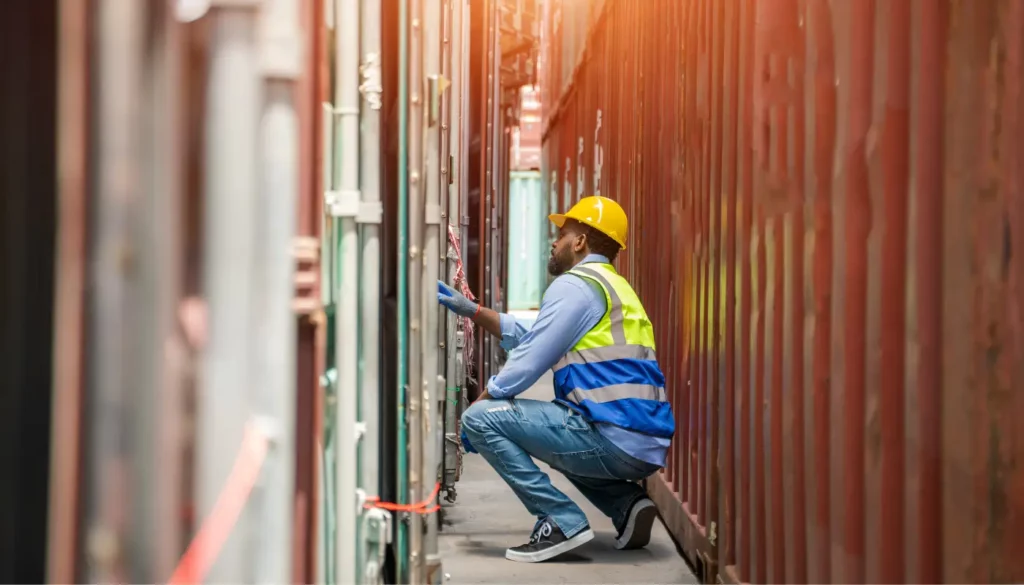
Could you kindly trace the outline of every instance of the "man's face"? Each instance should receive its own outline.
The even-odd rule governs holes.
[[[577,253],[584,247],[584,239],[582,235],[568,225],[564,225],[559,231],[559,235],[553,243],[547,267],[549,274],[557,277],[569,270],[576,264]]]

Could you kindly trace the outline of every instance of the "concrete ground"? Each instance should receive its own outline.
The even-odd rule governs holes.
[[[531,564],[508,561],[504,557],[506,548],[527,542],[535,522],[510,489],[480,455],[466,454],[462,478],[457,484],[457,503],[445,505],[439,548],[447,583],[454,585],[476,583],[508,584],[519,583],[541,584],[566,583],[582,584],[633,583],[690,584],[699,582],[677,550],[674,543],[661,523],[656,524],[651,543],[644,550],[619,551],[614,548],[615,531],[611,521],[590,504],[562,475],[540,462],[540,467],[550,474],[555,485],[579,504],[587,515],[597,537],[576,551],[544,563]],[[553,394],[550,373],[522,397],[550,400]]]

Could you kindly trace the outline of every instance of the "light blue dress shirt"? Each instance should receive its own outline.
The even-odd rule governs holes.
[[[606,301],[603,291],[598,284],[571,274],[563,274],[555,279],[545,292],[537,318],[532,327],[527,329],[510,314],[500,313],[501,345],[510,355],[500,372],[489,380],[487,386],[488,393],[495,399],[512,398],[528,389],[578,343],[581,338],[601,320],[606,310]],[[605,423],[598,423],[597,427],[603,436],[627,454],[641,461],[664,467],[670,439],[645,435]],[[590,254],[582,262],[608,263],[608,259],[602,255]]]

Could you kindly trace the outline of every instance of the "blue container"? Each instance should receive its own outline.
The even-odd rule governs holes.
[[[547,206],[541,184],[540,171],[511,171],[510,176],[508,240],[508,301],[510,311],[538,310],[547,282],[546,266],[549,253]]]

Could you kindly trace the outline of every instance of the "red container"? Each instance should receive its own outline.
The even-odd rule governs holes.
[[[667,523],[707,582],[1013,582],[1024,581],[1024,403],[1024,235],[1024,230],[1022,84],[1024,5],[1016,0],[952,3],[927,0],[607,0],[595,16],[568,0],[545,3],[552,36],[546,43],[544,166],[556,175],[560,194],[599,191],[621,202],[632,220],[628,248],[618,262],[644,301],[652,321],[678,424],[669,466],[648,483]]]

